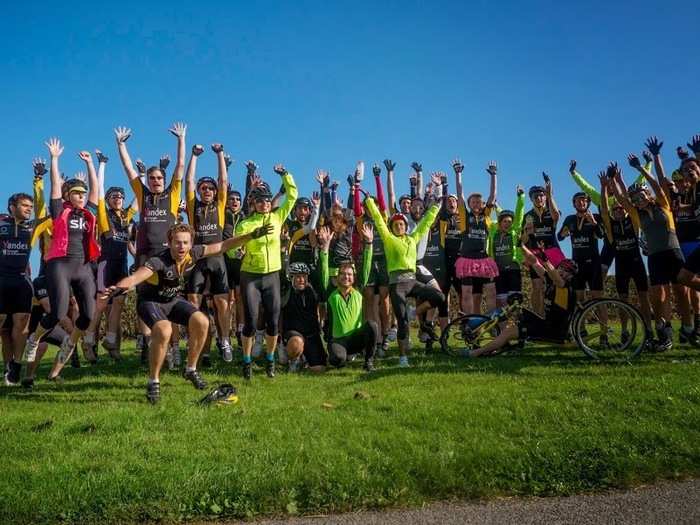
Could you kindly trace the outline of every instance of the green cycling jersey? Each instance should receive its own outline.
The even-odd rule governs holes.
[[[600,192],[583,177],[578,171],[575,170],[570,173],[575,182],[581,189],[584,192],[589,196],[591,200],[596,206],[600,207],[601,199]],[[608,199],[608,203],[611,208],[614,205],[616,201],[614,197],[610,196]],[[635,181],[635,183],[640,183],[644,182],[644,178],[641,174]],[[648,163],[644,166],[647,171],[651,170],[652,163]]]

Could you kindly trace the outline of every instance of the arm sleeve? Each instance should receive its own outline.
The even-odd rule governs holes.
[[[363,252],[361,276],[360,284],[360,288],[364,288],[368,282],[371,269],[372,261],[372,244],[365,244]]]
[[[321,250],[319,254],[320,263],[320,267],[321,287],[324,294],[329,288],[329,282],[330,280],[329,273],[328,252]]]
[[[612,233],[612,227],[610,217],[610,215],[606,213],[601,214],[602,225],[603,227],[603,231],[605,234],[610,245],[613,245],[614,241]]]
[[[41,218],[46,217],[47,213],[46,204],[44,198],[44,181],[43,177],[35,177],[33,183],[33,188],[34,210],[35,218]]]
[[[110,230],[106,204],[103,196],[100,196],[98,200],[97,209],[97,224],[98,234],[100,235],[104,234]]]
[[[186,211],[188,219],[189,224],[194,225],[195,219],[195,215],[196,199],[195,192],[191,191],[186,191]]]
[[[375,204],[374,199],[370,198],[366,200],[365,205],[369,213],[373,220],[375,230],[379,235],[385,243],[389,237],[392,236],[387,226]]]
[[[420,221],[416,226],[410,236],[417,242],[421,239],[427,234],[430,227],[434,222],[439,210],[439,206],[437,204],[433,204],[427,211],[424,215]]]
[[[281,221],[284,221],[291,212],[297,199],[298,193],[297,187],[294,181],[291,173],[288,172],[281,178],[285,189],[285,196],[282,205],[274,212]]]
[[[586,180],[583,177],[578,171],[574,171],[572,177],[578,186],[590,197],[592,202],[598,206],[600,206],[600,193]]]
[[[140,177],[136,177],[129,180],[130,185],[135,195],[135,198],[139,209],[142,213],[144,209],[144,198],[143,183]]]
[[[525,198],[525,193],[516,196],[516,204],[513,225],[512,229],[519,232],[522,228],[523,218],[524,218]]]
[[[170,188],[170,196],[171,212],[173,216],[177,217],[181,198],[182,180],[174,177],[171,183]]]
[[[382,182],[381,177],[375,177],[376,193],[378,207],[383,216],[386,218],[387,212],[387,208],[386,199],[384,194],[384,190]]]

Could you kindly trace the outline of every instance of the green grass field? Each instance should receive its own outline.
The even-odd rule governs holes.
[[[145,375],[131,347],[123,351],[127,359],[118,365],[103,360],[98,366],[66,370],[64,385],[51,385],[40,379],[34,392],[0,386],[0,444],[4,453],[0,486],[0,523],[56,522],[113,523],[336,512],[368,508],[413,505],[436,499],[492,497],[502,495],[560,495],[700,474],[700,350],[682,349],[665,354],[645,355],[632,365],[595,364],[573,348],[558,349],[539,346],[517,357],[465,360],[415,353],[410,369],[398,369],[396,356],[378,362],[378,370],[367,377],[358,361],[346,369],[318,376],[281,373],[271,381],[260,370],[250,384],[242,384],[237,367],[217,365],[204,373],[211,384],[230,381],[240,388],[240,402],[234,406],[201,408],[195,402],[203,395],[174,373],[163,377],[162,404],[153,408],[144,401]],[[40,377],[49,369],[45,362]]]

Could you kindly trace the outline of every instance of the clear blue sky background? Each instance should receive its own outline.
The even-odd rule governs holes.
[[[664,138],[667,164],[674,162],[673,148],[700,131],[697,3],[687,2],[414,2],[186,2],[121,2],[100,4],[84,2],[18,3],[4,6],[0,26],[2,82],[0,142],[3,156],[3,194],[30,189],[32,156],[47,156],[44,140],[56,134],[66,143],[61,169],[69,175],[82,168],[77,150],[101,148],[109,155],[108,184],[125,184],[114,142],[112,127],[125,124],[134,130],[129,149],[152,165],[163,152],[174,156],[175,140],[166,130],[175,119],[188,122],[188,144],[221,141],[237,161],[230,174],[235,186],[242,182],[244,159],[256,159],[267,179],[276,182],[271,166],[284,161],[306,195],[314,188],[313,175],[321,166],[342,182],[360,158],[369,164],[390,157],[397,161],[399,192],[407,191],[411,160],[419,160],[427,171],[448,170],[452,158],[459,155],[466,164],[466,190],[487,191],[485,165],[490,158],[500,162],[500,203],[512,207],[515,184],[538,184],[543,168],[553,176],[556,194],[565,214],[571,210],[570,197],[574,189],[567,172],[569,158],[577,158],[582,172],[590,178],[611,159],[622,160],[628,151],[641,151],[644,138],[653,132]],[[200,163],[199,176],[215,172],[214,156],[209,152]]]

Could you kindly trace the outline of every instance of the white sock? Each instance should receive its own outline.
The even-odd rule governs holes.
[[[155,384],[159,384],[159,380],[149,378],[148,383],[150,385]]]
[[[95,342],[95,334],[90,332],[86,332],[83,337],[84,342],[92,346]]]
[[[196,370],[196,367],[194,367],[186,366],[186,367],[185,371],[188,372],[192,372]]]
[[[117,334],[114,332],[106,332],[105,337],[105,341],[111,344],[115,343],[117,338]]]
[[[243,330],[244,325],[241,323],[239,323],[237,327],[237,332],[242,332]]]

